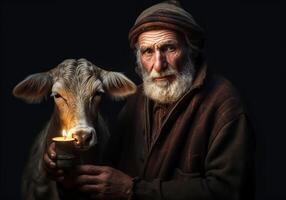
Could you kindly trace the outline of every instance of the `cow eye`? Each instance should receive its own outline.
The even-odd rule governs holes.
[[[51,97],[58,98],[62,98],[62,96],[58,93],[53,93],[52,92]]]
[[[57,94],[53,97],[57,98],[61,98],[62,96],[59,94]]]
[[[101,96],[105,93],[101,91],[100,91],[96,91],[95,94],[95,96]]]
[[[94,93],[95,94],[91,96],[90,101],[91,102],[93,102],[96,98],[97,100],[99,96],[100,98],[104,93],[105,92],[97,91]]]

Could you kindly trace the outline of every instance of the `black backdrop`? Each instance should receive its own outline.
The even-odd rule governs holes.
[[[26,104],[12,96],[11,92],[16,83],[29,74],[48,70],[67,58],[86,58],[96,64],[110,70],[122,71],[137,83],[141,82],[134,72],[134,63],[135,59],[129,47],[127,37],[128,31],[139,12],[158,1],[110,1],[62,1],[54,2],[10,1],[2,2],[1,7],[1,89],[0,93],[1,105],[1,199],[20,199],[20,179],[24,164],[28,156],[29,149],[35,136],[44,126],[52,111],[52,104],[51,100],[46,101],[41,104],[31,105]],[[286,195],[283,190],[285,185],[285,146],[283,141],[286,137],[282,130],[282,73],[284,72],[282,60],[282,26],[281,5],[278,1],[226,0],[210,1],[204,0],[181,0],[182,4],[204,28],[208,39],[206,49],[209,66],[230,79],[242,94],[251,114],[257,133],[257,168],[256,177],[257,199],[285,199]],[[107,118],[110,125],[122,104],[118,102],[111,105],[111,101],[106,98],[102,106],[102,111]]]

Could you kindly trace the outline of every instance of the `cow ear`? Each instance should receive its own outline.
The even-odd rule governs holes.
[[[116,72],[111,71],[101,70],[100,74],[100,78],[103,84],[103,87],[106,92],[112,96],[122,98],[120,97],[125,97],[132,94],[136,92],[136,85],[129,79],[124,75],[122,73]]]
[[[38,103],[51,91],[53,80],[52,82],[52,77],[46,72],[42,72],[44,73],[39,73],[33,74],[29,76],[15,86],[13,90],[13,95],[18,98],[22,99],[29,103]]]

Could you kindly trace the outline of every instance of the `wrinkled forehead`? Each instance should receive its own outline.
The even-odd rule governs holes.
[[[146,47],[155,46],[159,46],[163,44],[170,43],[178,44],[179,42],[179,37],[177,33],[171,30],[152,30],[150,31],[146,31],[139,35],[138,42],[139,47]]]

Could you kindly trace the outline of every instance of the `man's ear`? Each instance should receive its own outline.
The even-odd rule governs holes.
[[[13,95],[18,98],[22,99],[29,103],[39,103],[51,90],[53,83],[52,77],[46,72],[42,72],[44,73],[39,73],[33,74],[29,76],[25,79],[16,85],[13,90]]]
[[[103,87],[106,92],[112,96],[122,98],[120,97],[125,97],[134,93],[135,93],[137,88],[135,84],[129,79],[124,75],[122,73],[110,71],[102,70],[100,72],[100,78],[103,84]]]

